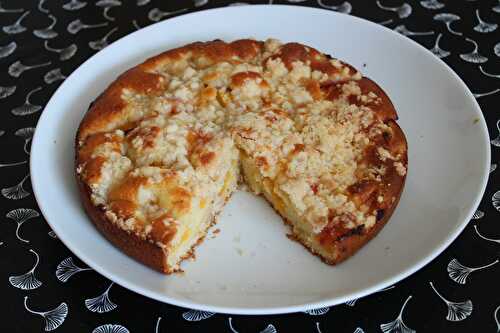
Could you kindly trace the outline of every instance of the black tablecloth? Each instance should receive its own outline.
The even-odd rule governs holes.
[[[266,316],[244,316],[204,313],[160,303],[129,291],[102,277],[77,259],[56,237],[42,218],[31,190],[28,164],[30,143],[34,128],[45,104],[67,75],[106,44],[140,28],[176,14],[235,4],[227,1],[170,2],[161,0],[37,1],[4,0],[0,2],[0,102],[0,189],[0,260],[1,332],[35,332],[53,329],[59,332],[293,332],[467,332],[498,332],[500,316],[500,264],[497,264],[500,252],[500,171],[495,171],[500,151],[500,32],[500,2],[493,0],[414,1],[392,0],[343,2],[339,0],[308,1],[290,0],[288,4],[320,7],[362,17],[396,30],[431,50],[453,68],[472,90],[481,106],[489,127],[492,147],[492,163],[489,184],[479,208],[465,230],[452,245],[431,263],[412,276],[383,291],[348,303],[307,313]]]

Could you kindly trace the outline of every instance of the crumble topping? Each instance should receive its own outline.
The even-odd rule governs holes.
[[[120,97],[125,104],[129,116],[114,127],[106,128],[107,134],[92,134],[80,142],[78,172],[91,189],[93,204],[105,206],[107,218],[125,229],[139,233],[146,239],[158,229],[154,221],[161,221],[166,231],[177,219],[196,203],[213,202],[227,181],[228,170],[238,161],[238,153],[244,153],[255,164],[261,177],[272,184],[272,190],[295,210],[315,233],[320,233],[330,222],[343,223],[351,229],[361,225],[370,229],[376,222],[376,213],[360,198],[370,187],[359,183],[360,178],[380,183],[392,167],[399,176],[406,175],[406,166],[400,156],[395,156],[377,140],[382,135],[392,135],[392,128],[377,118],[373,105],[379,105],[382,97],[371,91],[364,94],[358,82],[362,79],[361,74],[337,59],[328,59],[313,49],[292,43],[284,44],[270,38],[250,59],[237,55],[219,60],[225,49],[194,57],[191,52],[172,55],[170,59],[146,61],[145,70],[158,76],[163,89],[158,93],[141,92],[132,88],[123,88]],[[366,163],[364,153],[373,149],[376,162]],[[392,199],[380,194],[373,198],[379,204]]]

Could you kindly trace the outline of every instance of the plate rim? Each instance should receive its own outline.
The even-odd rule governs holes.
[[[350,297],[330,297],[320,301],[288,306],[252,307],[233,307],[203,304],[182,300],[166,295],[160,297],[157,293],[148,291],[139,285],[129,282],[121,277],[107,271],[106,268],[94,263],[92,257],[80,251],[67,240],[58,237],[61,242],[77,257],[97,272],[110,280],[131,291],[158,301],[190,309],[226,314],[251,315],[263,315],[293,313],[318,308],[334,306],[355,298],[361,298],[400,281],[413,274],[431,262],[447,248],[463,231],[483,198],[489,178],[489,166],[491,162],[491,150],[489,133],[483,113],[479,104],[465,83],[455,71],[443,61],[435,56],[431,51],[409,38],[402,36],[393,30],[363,18],[320,8],[296,5],[267,5],[248,5],[257,10],[277,10],[283,8],[301,11],[308,11],[335,16],[346,15],[352,20],[370,25],[376,29],[384,30],[398,38],[404,38],[439,63],[462,86],[468,98],[472,100],[475,108],[479,114],[478,118],[486,149],[486,158],[480,190],[476,195],[466,219],[453,230],[448,235],[430,254],[421,258],[412,266],[369,287],[350,294]],[[29,167],[33,193],[37,204],[45,220],[56,233],[58,228],[47,217],[46,209],[40,199],[42,194],[38,182],[38,176],[34,162],[36,158],[39,145],[37,144],[41,135],[38,126],[47,116],[47,112],[58,93],[66,84],[66,79],[56,90],[49,99],[37,122],[31,145]],[[88,58],[71,73],[68,78],[78,70],[87,66],[96,57],[106,51],[109,47],[129,38],[133,38],[139,31],[152,30],[163,24],[171,24],[177,20],[182,20],[189,16],[203,15],[209,12],[239,11],[248,6],[226,6],[188,13],[170,18],[150,25],[128,34],[109,44],[109,46]]]

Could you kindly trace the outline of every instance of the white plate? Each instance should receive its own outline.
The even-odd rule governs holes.
[[[44,216],[57,235],[72,252],[98,272],[126,288],[155,299],[180,306],[216,312],[247,314],[285,313],[332,305],[363,296],[390,285],[416,271],[443,251],[463,229],[477,206],[486,186],[490,159],[489,140],[486,125],[478,105],[467,87],[453,71],[431,53],[411,40],[388,29],[355,17],[311,8],[284,6],[246,6],[209,10],[178,17],[156,24],[122,38],[88,60],[67,78],[50,100],[38,123],[31,150],[31,173],[33,189]],[[161,51],[194,41],[217,39],[232,40],[246,37],[264,39],[270,37],[306,43],[352,64],[381,85],[390,96],[400,116],[400,123],[409,141],[409,173],[401,201],[389,223],[376,238],[345,263],[334,267],[325,264],[286,237],[287,230],[280,219],[263,200],[246,193],[237,193],[226,206],[217,226],[222,232],[214,239],[208,237],[197,250],[197,259],[182,265],[186,273],[168,276],[157,273],[129,258],[105,240],[92,225],[81,207],[73,173],[74,137],[77,126],[91,101],[124,70]]]

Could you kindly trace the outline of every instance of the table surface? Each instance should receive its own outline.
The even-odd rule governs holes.
[[[0,120],[0,217],[0,291],[4,304],[0,324],[4,332],[35,332],[53,329],[59,332],[240,332],[414,332],[498,332],[500,328],[500,293],[498,289],[500,278],[500,171],[495,171],[500,153],[500,31],[500,0],[427,0],[421,1],[389,0],[371,1],[361,0],[273,1],[269,2],[319,7],[365,18],[396,30],[431,50],[457,72],[475,95],[482,108],[491,135],[492,163],[489,183],[479,209],[463,232],[446,251],[420,271],[391,287],[369,296],[340,305],[311,312],[268,316],[236,316],[198,312],[154,301],[115,285],[80,262],[54,235],[40,214],[30,186],[28,161],[31,136],[44,106],[66,76],[105,45],[149,24],[174,16],[178,9],[181,13],[237,4],[233,1],[195,0],[191,2],[169,2],[162,0],[103,0],[97,1],[65,0],[37,1],[5,0],[0,2],[0,98],[1,103]],[[22,219],[19,214],[26,214],[30,219]],[[436,291],[431,288],[429,281],[433,281]],[[93,43],[104,38],[104,43]]]

